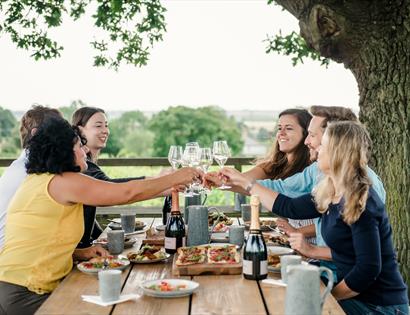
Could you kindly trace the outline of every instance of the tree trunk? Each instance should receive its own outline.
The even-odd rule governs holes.
[[[393,239],[398,252],[398,260],[401,265],[401,270],[407,284],[410,285],[410,111],[410,1],[356,0],[344,1],[322,0],[274,0],[299,19],[302,35],[308,44],[322,55],[338,62],[343,62],[346,68],[351,70],[357,80],[360,96],[360,119],[367,127],[373,140],[372,165],[383,181],[387,192],[386,206],[393,229]]]

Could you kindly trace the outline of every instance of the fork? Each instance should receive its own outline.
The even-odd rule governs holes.
[[[104,270],[108,269],[109,263],[108,264],[108,260],[109,259],[105,258],[104,259],[102,270]]]

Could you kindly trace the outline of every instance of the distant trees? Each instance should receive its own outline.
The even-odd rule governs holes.
[[[101,152],[111,157],[136,157],[167,156],[170,145],[175,144],[183,145],[188,142],[198,141],[201,146],[211,146],[214,140],[227,140],[233,155],[239,154],[242,150],[244,142],[242,138],[242,128],[241,123],[236,122],[234,118],[226,115],[225,111],[217,107],[209,106],[197,108],[178,106],[161,111],[150,119],[139,111],[124,112],[120,117],[110,118],[108,113],[110,136],[106,148]],[[11,111],[0,107],[0,157],[6,156],[15,157],[20,150],[18,123]],[[68,106],[58,108],[65,118],[70,121],[73,113],[77,109],[88,105],[80,100],[75,100]]]
[[[18,123],[16,119],[10,110],[0,107],[0,151],[2,156],[15,156],[18,154],[20,147],[20,143],[18,129]]]
[[[201,146],[205,146],[212,147],[213,141],[218,140],[227,140],[233,155],[240,154],[244,143],[242,139],[240,126],[232,117],[228,117],[224,111],[218,107],[210,106],[195,108],[196,109],[183,106],[171,107],[154,115],[149,124],[151,130],[154,134],[153,150],[154,156],[167,156],[170,144],[183,145],[188,142],[194,141],[198,141]]]

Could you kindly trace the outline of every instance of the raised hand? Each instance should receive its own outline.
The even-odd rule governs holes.
[[[229,185],[238,186],[244,189],[245,189],[249,182],[249,179],[243,174],[234,168],[228,168],[226,167],[221,169],[218,173],[219,176],[222,182],[223,181]]]
[[[196,181],[202,181],[204,174],[202,171],[196,168],[190,167],[185,167],[176,171],[172,174],[172,178],[174,183],[173,186],[184,185],[188,185]]]
[[[222,185],[222,181],[219,176],[218,173],[219,172],[209,172],[203,176],[203,185],[209,189],[213,187],[218,187]]]
[[[292,233],[297,233],[298,231],[297,229],[290,225],[286,219],[279,218],[278,220],[277,218],[276,224],[279,229],[284,232],[289,236]]]

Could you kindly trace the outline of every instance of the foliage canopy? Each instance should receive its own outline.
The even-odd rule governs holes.
[[[149,50],[156,42],[161,41],[166,28],[164,18],[165,8],[161,5],[160,0],[135,0],[131,1],[117,0],[72,0],[68,1],[60,0],[35,1],[27,0],[1,0],[0,5],[0,12],[5,16],[0,21],[0,36],[8,34],[17,47],[30,51],[35,60],[56,58],[60,56],[63,49],[61,45],[50,36],[49,29],[60,27],[63,22],[63,18],[69,18],[76,20],[89,12],[85,11],[90,7],[94,12],[92,16],[95,26],[103,31],[104,36],[90,42],[93,48],[97,51],[94,60],[94,66],[106,66],[117,69],[123,62],[137,66],[145,65],[149,57]]]

